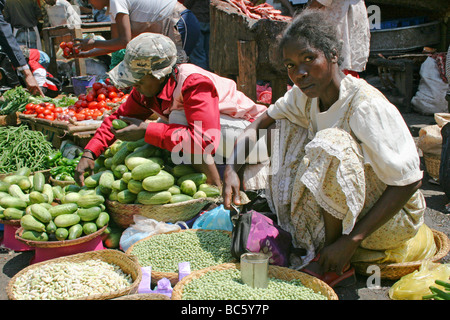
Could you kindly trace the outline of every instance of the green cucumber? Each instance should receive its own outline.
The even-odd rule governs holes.
[[[190,180],[184,180],[181,184],[180,186],[181,192],[187,195],[192,196],[197,192],[197,187],[194,181]]]
[[[169,191],[151,192],[150,192],[143,190],[137,195],[137,202],[143,204],[150,204],[157,205],[169,203],[172,197],[172,195]]]
[[[137,195],[131,192],[131,191],[127,189],[117,193],[117,201],[124,204],[128,204],[132,203],[136,200],[137,196]]]
[[[54,206],[48,210],[52,217],[53,218],[55,218],[60,215],[65,214],[71,214],[75,213],[78,209],[78,205],[75,203],[64,203],[66,204],[61,204]]]
[[[186,194],[175,194],[171,196],[170,203],[176,203],[188,201],[193,199],[194,198]]]
[[[40,221],[44,223],[48,223],[52,220],[52,216],[48,210],[43,206],[39,204],[32,204],[30,207],[31,215]]]
[[[81,237],[81,236],[83,232],[83,228],[81,224],[78,223],[73,225],[69,228],[68,240],[73,240],[78,238]]]
[[[26,214],[21,218],[21,222],[20,223],[24,230],[32,230],[40,232],[44,232],[46,231],[46,227],[44,223],[41,222],[35,218],[31,215]]]
[[[9,195],[1,198],[0,199],[0,206],[6,208],[10,208],[25,209],[27,206],[27,202],[18,198]]]
[[[95,222],[87,222],[83,224],[83,233],[87,235],[91,234],[97,231],[98,230],[97,226]]]
[[[57,228],[55,232],[56,239],[60,241],[66,240],[69,234],[69,232],[67,228],[59,227],[61,228]]]
[[[103,227],[108,224],[110,219],[110,215],[107,212],[103,211],[99,214],[99,215],[95,222],[96,224],[99,229]]]
[[[175,179],[173,176],[166,172],[162,170],[161,172],[154,176],[150,176],[146,178],[142,181],[142,185],[145,190],[150,192],[154,192],[163,191],[167,190],[175,184]]]
[[[76,214],[65,214],[57,216],[54,220],[53,220],[56,226],[59,227],[69,227],[79,223],[81,219],[79,218],[81,217]]]
[[[19,220],[24,216],[25,212],[26,211],[14,208],[5,208],[3,212],[4,218],[7,220]]]
[[[33,176],[33,190],[35,191],[42,192],[45,182],[45,177],[43,173],[41,172],[35,172]]]
[[[45,232],[40,232],[32,230],[26,230],[22,233],[21,237],[24,239],[34,241],[48,241],[49,239],[49,237],[47,233]]]
[[[192,180],[197,186],[197,187],[201,185],[202,184],[206,183],[207,177],[204,173],[191,173],[193,174],[188,174],[178,178],[177,183],[180,187],[181,185],[181,183],[186,180]]]
[[[99,215],[102,210],[101,208],[97,206],[98,207],[93,207],[85,209],[82,208],[78,209],[77,214],[79,216],[80,216],[81,221],[92,221],[98,218]]]

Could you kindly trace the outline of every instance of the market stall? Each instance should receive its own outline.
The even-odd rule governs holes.
[[[282,96],[287,90],[288,78],[287,73],[281,62],[276,41],[277,36],[286,25],[288,20],[283,18],[263,18],[246,14],[230,1],[212,0],[210,8],[211,21],[210,60],[210,67],[216,73],[236,80],[238,89],[255,101],[258,99],[256,92],[257,80],[271,81],[272,93],[272,101]]]

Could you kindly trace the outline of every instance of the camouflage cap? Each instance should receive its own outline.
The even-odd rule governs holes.
[[[142,33],[130,41],[126,47],[125,54],[123,61],[110,71],[108,74],[116,87],[123,88],[132,86],[148,73],[159,79],[171,73],[173,68],[177,61],[177,50],[173,41],[169,38],[161,34],[151,33]]]

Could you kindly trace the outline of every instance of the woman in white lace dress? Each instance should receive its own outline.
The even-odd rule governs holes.
[[[260,137],[261,129],[270,129],[272,173],[266,190],[270,206],[277,215],[279,225],[293,235],[293,247],[303,250],[303,255],[291,256],[291,267],[303,270],[320,278],[333,286],[354,280],[354,269],[350,267],[350,262],[360,259],[367,261],[379,261],[387,257],[386,251],[401,247],[410,239],[414,238],[424,221],[425,200],[419,189],[423,175],[415,143],[399,111],[376,89],[363,80],[342,73],[339,65],[341,41],[337,38],[335,28],[324,13],[317,10],[305,10],[295,18],[283,33],[280,47],[283,52],[284,63],[294,86],[248,127],[237,142],[224,174],[224,205],[229,209],[231,202],[239,204],[239,189],[241,185],[238,174],[242,164],[237,161]]]

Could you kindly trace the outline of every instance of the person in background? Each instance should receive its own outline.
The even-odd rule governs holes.
[[[370,52],[370,27],[367,10],[364,0],[309,0],[308,7],[314,9],[324,10],[336,24],[339,38],[343,40],[343,47],[341,56],[343,60],[341,67],[344,73],[359,77],[359,73],[365,70]]]
[[[77,57],[84,58],[113,53],[118,56],[112,56],[112,63],[111,68],[123,59],[124,53],[124,49],[131,39],[144,32],[150,32],[164,34],[173,40],[177,47],[180,61],[187,61],[198,40],[200,32],[200,27],[197,19],[193,13],[176,0],[161,1],[153,0],[88,0],[92,7],[99,10],[108,7],[111,19],[111,34],[112,38],[110,40],[76,39],[78,41],[75,46],[81,51]]]
[[[189,56],[190,60],[189,62],[197,65],[205,69],[205,70],[209,70],[209,52],[210,30],[210,0],[185,0],[183,4],[188,9],[192,11],[197,18],[199,22],[201,31],[198,42],[192,52]]]
[[[14,68],[22,74],[27,87],[31,94],[43,96],[43,93],[38,84],[32,73],[20,48],[12,32],[11,25],[7,22],[6,22],[2,13],[6,0],[0,0],[0,42],[1,50],[6,53]]]
[[[45,14],[43,18],[44,20],[44,25],[48,25],[52,27],[62,25],[66,25],[72,28],[76,26],[80,26],[82,22],[79,14],[75,10],[72,6],[71,3],[66,0],[44,0],[45,3],[44,8],[45,8],[44,12]]]
[[[42,51],[42,45],[38,28],[38,23],[41,16],[41,10],[36,0],[6,0],[3,11],[5,20],[9,22],[12,28],[14,37],[20,45],[24,45],[30,48],[36,48]]]
[[[81,13],[84,14],[92,14],[94,22],[110,22],[111,20],[110,16],[107,13],[107,8],[105,7],[99,10],[94,8],[89,4],[88,0],[76,0],[76,2],[80,8]]]
[[[54,98],[60,93],[60,89],[58,86],[59,80],[55,79],[51,74],[47,72],[46,68],[39,62],[45,59],[45,53],[39,50],[25,47],[26,46],[21,46],[21,49],[26,59],[31,71],[43,93],[47,96]],[[41,58],[42,54],[44,54],[44,58]]]
[[[356,272],[350,263],[360,261],[377,263],[404,262],[430,258],[435,252],[434,241],[425,243],[421,240],[424,233],[433,240],[432,231],[424,223],[425,199],[420,189],[423,175],[415,142],[400,112],[379,91],[364,80],[343,73],[340,64],[341,42],[333,21],[325,11],[308,9],[299,13],[283,31],[279,45],[288,75],[295,85],[245,129],[244,133],[239,137],[224,173],[223,199],[225,208],[240,204],[239,192],[241,183],[238,173],[242,165],[236,159],[244,157],[263,129],[269,129],[272,173],[266,192],[267,200],[281,227],[292,234],[294,248],[289,267],[314,275],[333,287],[354,284]],[[405,259],[398,260],[393,252],[405,252]],[[425,255],[413,255],[415,251]]]
[[[172,152],[172,159],[182,151],[183,155],[181,159],[175,159],[174,164],[189,161],[197,170],[206,174],[208,183],[221,187],[221,180],[215,160],[226,158],[231,151],[236,137],[247,126],[266,110],[265,106],[257,104],[236,89],[236,83],[232,80],[224,78],[195,65],[188,63],[177,64],[177,51],[174,42],[164,35],[153,33],[143,33],[129,41],[124,60],[116,67],[108,73],[112,83],[118,88],[133,87],[128,99],[115,112],[105,119],[86,146],[76,170],[75,178],[81,186],[84,180],[83,175],[93,169],[95,159],[101,155],[105,149],[117,139],[124,141],[132,141],[144,138],[147,143]],[[120,130],[112,129],[111,122],[120,117],[130,125]],[[144,121],[154,114],[158,115],[160,120],[151,123]]]

